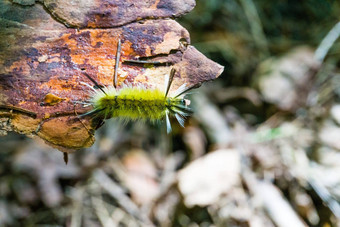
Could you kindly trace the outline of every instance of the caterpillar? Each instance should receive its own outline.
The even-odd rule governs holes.
[[[184,98],[187,92],[196,86],[188,87],[184,84],[182,85],[170,95],[169,91],[176,72],[174,68],[172,68],[169,75],[165,75],[164,91],[158,88],[147,88],[141,85],[137,86],[125,85],[120,88],[117,87],[117,71],[120,58],[120,49],[121,43],[119,39],[117,49],[115,70],[113,80],[113,86],[104,86],[97,83],[94,79],[84,72],[84,75],[94,84],[97,89],[86,83],[82,83],[91,89],[90,99],[84,103],[93,107],[93,109],[88,112],[81,115],[81,116],[94,115],[102,119],[117,118],[117,117],[126,121],[149,121],[153,122],[165,119],[166,123],[167,133],[170,133],[172,129],[170,122],[170,116],[174,116],[182,127],[184,127],[185,117],[190,115],[192,112],[189,107],[190,101]]]

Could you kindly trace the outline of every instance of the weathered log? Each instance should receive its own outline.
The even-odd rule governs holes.
[[[95,141],[91,132],[96,126],[91,118],[85,118],[80,121],[77,115],[86,112],[90,109],[75,103],[89,99],[90,89],[81,82],[92,84],[84,74],[85,72],[101,84],[106,85],[112,84],[118,39],[122,44],[120,63],[118,73],[118,86],[126,83],[134,85],[141,84],[147,87],[163,87],[164,77],[174,67],[177,71],[172,89],[176,89],[184,83],[194,85],[215,79],[224,68],[205,57],[190,45],[189,33],[175,21],[167,17],[178,16],[191,10],[195,4],[190,0],[157,1],[147,4],[143,1],[124,1],[120,0],[104,1],[80,1],[76,5],[63,1],[44,1],[38,4],[33,1],[14,1],[0,0],[0,69],[0,126],[3,133],[11,130],[31,136],[39,136],[52,145],[59,148],[75,149],[90,146]],[[154,61],[146,67],[142,64],[133,63],[134,60]],[[67,28],[65,25],[79,28]],[[185,6],[181,11],[181,5]]]

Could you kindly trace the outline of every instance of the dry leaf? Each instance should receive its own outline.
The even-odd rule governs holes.
[[[210,205],[218,202],[222,194],[226,194],[234,187],[240,183],[240,164],[239,155],[236,150],[219,150],[208,154],[190,163],[190,164],[178,173],[178,185],[180,190],[184,197],[184,201],[187,206],[190,207],[197,205],[202,206]]]

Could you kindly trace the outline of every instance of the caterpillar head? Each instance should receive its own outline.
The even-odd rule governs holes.
[[[175,71],[172,67],[172,69],[169,76],[166,76],[166,87],[165,94],[167,101],[166,121],[167,127],[167,132],[170,133],[171,129],[171,123],[170,125],[169,115],[174,115],[181,126],[184,127],[184,120],[186,116],[188,116],[193,113],[189,107],[190,103],[190,100],[184,98],[185,94],[190,90],[196,87],[197,86],[191,87],[187,87],[186,84],[181,85],[170,97],[167,97],[169,92],[170,87],[175,74]]]

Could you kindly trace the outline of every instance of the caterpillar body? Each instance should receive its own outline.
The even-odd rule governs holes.
[[[176,91],[169,95],[169,91],[176,71],[172,68],[170,74],[165,76],[165,83],[164,90],[157,88],[147,88],[143,86],[135,86],[135,87],[124,85],[122,88],[118,89],[116,84],[117,80],[117,71],[120,53],[118,51],[120,48],[120,42],[118,42],[118,46],[114,79],[113,84],[115,86],[104,86],[100,85],[92,78],[88,74],[84,73],[95,85],[99,89],[95,89],[91,86],[89,84],[83,83],[84,84],[92,89],[91,98],[83,104],[91,105],[94,109],[80,116],[93,115],[102,119],[114,118],[118,117],[126,121],[146,121],[148,120],[153,122],[164,119],[166,120],[167,132],[171,133],[171,126],[169,116],[174,116],[182,127],[184,127],[184,118],[192,113],[189,107],[190,101],[184,98],[186,92],[192,89],[193,87],[188,88],[185,83],[176,90]]]
[[[168,89],[164,91],[158,88],[150,89],[141,86],[133,87],[126,86],[120,89],[119,90],[112,86],[106,87],[102,87],[95,85],[101,89],[95,90],[90,86],[93,90],[92,97],[87,104],[93,106],[93,110],[82,115],[82,116],[94,114],[101,118],[105,119],[117,117],[127,121],[131,120],[133,121],[140,120],[144,121],[148,120],[153,121],[161,120],[165,118],[167,127],[167,132],[171,132],[171,126],[169,116],[173,115],[177,119],[181,126],[184,126],[184,117],[190,115],[191,111],[188,106],[191,102],[183,97],[187,89],[184,84],[176,90],[172,96],[168,96]]]

